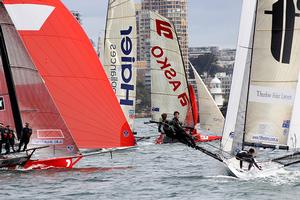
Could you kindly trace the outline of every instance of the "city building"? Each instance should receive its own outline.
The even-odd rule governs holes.
[[[218,55],[219,49],[219,47],[215,46],[209,46],[207,47],[191,47],[188,49],[189,53],[189,58],[198,58],[198,56],[212,53],[212,54],[217,55]]]
[[[188,26],[187,15],[187,0],[142,0],[142,10],[147,10],[156,11],[163,16],[169,19],[174,25],[175,26],[181,48],[185,66],[188,67],[188,37],[187,30]]]

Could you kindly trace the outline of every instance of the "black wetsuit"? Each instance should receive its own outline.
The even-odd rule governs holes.
[[[170,125],[170,121],[166,120],[161,122],[160,121],[158,128],[158,132],[164,134],[169,137],[173,139],[175,139],[173,130],[172,129]]]
[[[30,128],[24,127],[22,130],[22,132],[20,142],[18,151],[20,151],[23,144],[24,144],[23,152],[24,151],[27,149],[27,146],[30,140],[30,138],[32,134],[32,129]]]
[[[14,146],[15,144],[15,135],[13,131],[14,130],[9,129],[8,142],[10,147],[12,148],[13,152],[15,152]]]
[[[2,151],[3,144],[6,144],[7,138],[7,136],[5,132],[4,133],[5,128],[0,128],[1,135],[0,148],[0,153],[1,155]]]
[[[248,169],[249,171],[254,164],[259,170],[260,168],[257,164],[252,154],[245,150],[243,150],[241,151],[240,152],[236,154],[236,159],[240,160],[240,167],[242,170],[243,162],[244,161],[245,161],[249,163]]]
[[[176,134],[175,133],[175,138],[179,140],[181,142],[191,147],[195,148],[196,146],[196,144],[193,137],[189,134],[188,135],[184,129],[183,130],[182,124],[178,119],[174,117],[171,123],[172,126],[173,124],[174,131]]]
[[[6,154],[8,154],[10,152],[9,145],[9,129],[5,128],[4,127],[2,131],[1,129],[1,139],[2,137],[1,142],[1,148],[4,143],[5,145]],[[0,149],[2,150],[2,148]],[[2,151],[0,152],[2,153]]]

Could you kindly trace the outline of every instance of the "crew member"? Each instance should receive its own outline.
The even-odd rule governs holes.
[[[174,133],[171,127],[170,126],[170,121],[167,120],[167,115],[168,114],[164,113],[162,115],[161,113],[162,120],[163,121],[159,122],[158,128],[158,132],[162,134],[164,134],[169,137],[172,138],[174,138]]]
[[[180,112],[176,111],[174,113],[174,118],[172,120],[171,125],[173,125],[174,131],[175,133],[175,137],[181,142],[185,144],[194,148],[196,147],[196,144],[193,137],[189,134],[187,134],[185,130],[183,128],[182,124],[179,120],[179,113]]]
[[[9,124],[8,127],[7,125],[5,129],[3,126],[4,131],[3,129],[3,134],[2,139],[3,137],[2,141],[2,145],[4,142],[5,146],[5,150],[6,150],[5,154],[6,154],[10,153],[9,142]]]
[[[27,146],[30,140],[30,138],[32,134],[32,130],[33,129],[29,128],[29,124],[27,121],[25,124],[25,127],[23,127],[21,135],[20,143],[19,146],[18,151],[20,151],[22,146],[23,146],[24,143],[24,147],[23,150],[24,152],[27,148]]]
[[[4,143],[5,145],[7,138],[7,136],[4,131],[5,129],[3,123],[0,123],[0,131],[1,135],[0,148],[0,155],[2,152],[2,147]]]
[[[14,153],[15,151],[15,147],[14,149],[15,141],[15,135],[13,130],[9,128],[11,127],[8,125],[6,127],[8,130],[8,138],[9,150],[11,146],[12,149]]]
[[[252,148],[251,148],[247,151],[248,150],[243,150],[237,153],[236,155],[236,159],[240,160],[240,167],[242,170],[243,162],[244,161],[245,161],[249,163],[248,168],[249,171],[252,167],[254,165],[260,170],[261,170],[261,166],[258,166],[258,165],[255,160],[254,158],[255,150]]]

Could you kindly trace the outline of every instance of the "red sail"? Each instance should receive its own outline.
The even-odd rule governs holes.
[[[194,89],[192,85],[189,85],[189,90],[191,102],[192,106],[194,123],[197,124],[199,121],[199,117],[198,106],[196,97]]]
[[[3,99],[3,110],[0,109],[0,118],[4,125],[10,125],[14,130],[18,126],[22,128],[22,122],[29,122],[33,129],[33,133],[31,137],[30,146],[32,147],[36,145],[49,145],[49,147],[39,151],[40,158],[56,157],[61,156],[73,156],[78,154],[78,149],[73,140],[67,127],[58,111],[47,89],[28,54],[19,35],[14,26],[2,2],[0,2],[0,29],[1,45],[0,80],[1,85],[0,90],[1,96]],[[13,109],[13,106],[17,106],[19,110],[17,111]],[[20,121],[16,122],[16,116],[20,117]],[[15,104],[11,103],[16,100]],[[14,101],[10,100],[14,97]]]
[[[24,43],[47,86],[77,145],[81,148],[105,148],[125,146],[132,146],[135,144],[134,137],[111,87],[100,62],[88,38],[76,20],[60,1],[56,0],[4,0],[6,6],[22,38]]]

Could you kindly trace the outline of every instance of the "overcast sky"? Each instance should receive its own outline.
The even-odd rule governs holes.
[[[189,35],[189,46],[193,47],[202,46],[219,46],[222,48],[235,48],[237,40],[242,0],[188,0],[188,19],[189,27],[188,31]],[[83,26],[90,38],[96,43],[98,36],[104,32],[107,4],[107,0],[62,0],[70,10],[76,10],[80,12],[82,16]]]

